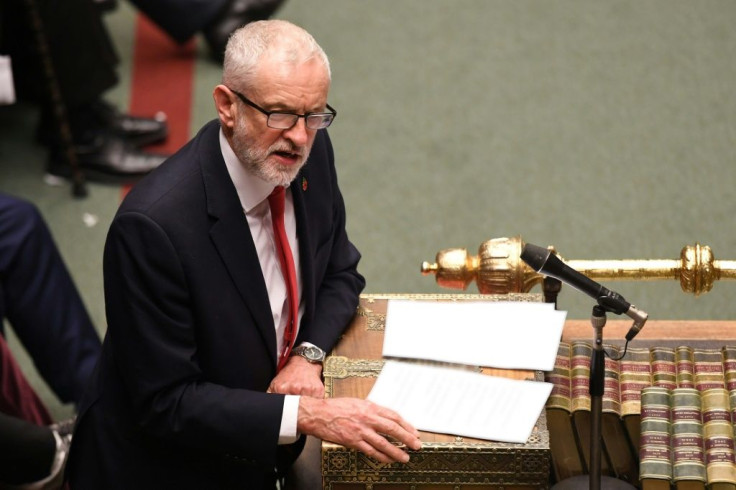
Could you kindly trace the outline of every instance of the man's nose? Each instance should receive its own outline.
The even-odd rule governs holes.
[[[290,140],[296,145],[302,146],[306,144],[308,140],[309,136],[309,130],[306,126],[306,120],[303,118],[299,118],[294,126],[288,129],[283,132],[284,137]]]

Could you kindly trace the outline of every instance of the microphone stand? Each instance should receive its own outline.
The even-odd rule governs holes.
[[[573,489],[585,489],[600,490],[602,486],[607,490],[618,489],[634,489],[635,487],[615,478],[601,476],[602,439],[601,434],[602,410],[602,399],[604,391],[605,370],[602,329],[606,322],[606,311],[618,314],[624,313],[635,321],[626,336],[627,343],[634,338],[646,322],[648,315],[629,303],[620,295],[606,288],[566,265],[549,249],[526,243],[519,257],[536,271],[566,283],[595,299],[597,303],[593,308],[591,322],[595,332],[593,351],[591,355],[589,389],[591,401],[590,462],[588,479],[580,476],[564,480],[555,486],[556,490]],[[556,296],[545,294],[547,301]],[[553,292],[550,284],[546,291]]]
[[[597,304],[592,308],[591,323],[594,330],[594,342],[590,366],[589,390],[591,402],[590,461],[589,475],[580,475],[566,479],[554,485],[552,490],[576,490],[580,489],[601,490],[635,490],[636,487],[616,478],[601,475],[602,441],[601,431],[602,411],[602,399],[604,391],[605,371],[605,356],[603,348],[603,329],[607,320],[605,308]]]

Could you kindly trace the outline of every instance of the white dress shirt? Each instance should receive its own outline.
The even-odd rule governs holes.
[[[236,189],[252,235],[266,285],[276,333],[277,346],[276,353],[277,359],[282,350],[284,333],[289,316],[286,285],[277,254],[268,197],[273,190],[273,185],[247,172],[235,154],[221,130],[219,136],[221,150],[227,169]],[[300,301],[298,316],[300,322],[304,312],[304,305],[301,299],[302,283],[298,242],[292,192],[287,187],[285,195],[284,223],[287,236],[294,260]],[[279,445],[295,442],[298,436],[296,430],[299,396],[286,394],[280,430]]]

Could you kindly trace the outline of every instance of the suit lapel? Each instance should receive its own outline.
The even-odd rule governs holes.
[[[305,312],[301,324],[303,326],[308,326],[315,307],[315,295],[313,265],[310,242],[310,236],[307,224],[307,218],[308,212],[305,200],[304,192],[302,185],[303,173],[301,172],[291,185],[297,228],[297,235],[299,238],[299,247],[301,271],[303,288],[302,295],[302,299],[305,305]],[[297,340],[298,344],[304,330],[300,328],[300,330]]]
[[[276,338],[272,315],[270,310],[267,290],[262,274],[257,254],[245,215],[219,149],[218,136],[219,125],[214,132],[214,145],[209,141],[209,148],[205,148],[201,166],[209,215],[215,219],[210,229],[210,236],[235,285],[252,316],[254,322],[261,333],[275,367],[277,363],[276,352]]]

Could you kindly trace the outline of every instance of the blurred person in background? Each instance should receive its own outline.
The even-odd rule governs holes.
[[[128,176],[144,176],[162,162],[166,156],[148,153],[140,149],[145,145],[163,140],[169,135],[165,115],[159,113],[153,117],[138,117],[123,113],[104,100],[103,94],[118,83],[117,68],[118,58],[102,19],[100,10],[92,0],[37,0],[30,2],[23,0],[4,0],[0,12],[0,53],[10,56],[16,93],[19,99],[37,104],[41,111],[35,139],[49,150],[49,157],[46,170],[51,176],[68,177],[71,173],[66,157],[59,110],[66,113],[74,150],[81,169],[93,178],[97,175]]]
[[[6,322],[11,326],[30,356],[42,377],[62,402],[79,404],[100,354],[101,341],[43,218],[34,205],[24,200],[0,193],[0,455],[0,489],[42,489],[59,487],[70,444],[73,420],[54,423],[46,407],[26,378],[6,343],[3,329]]]

